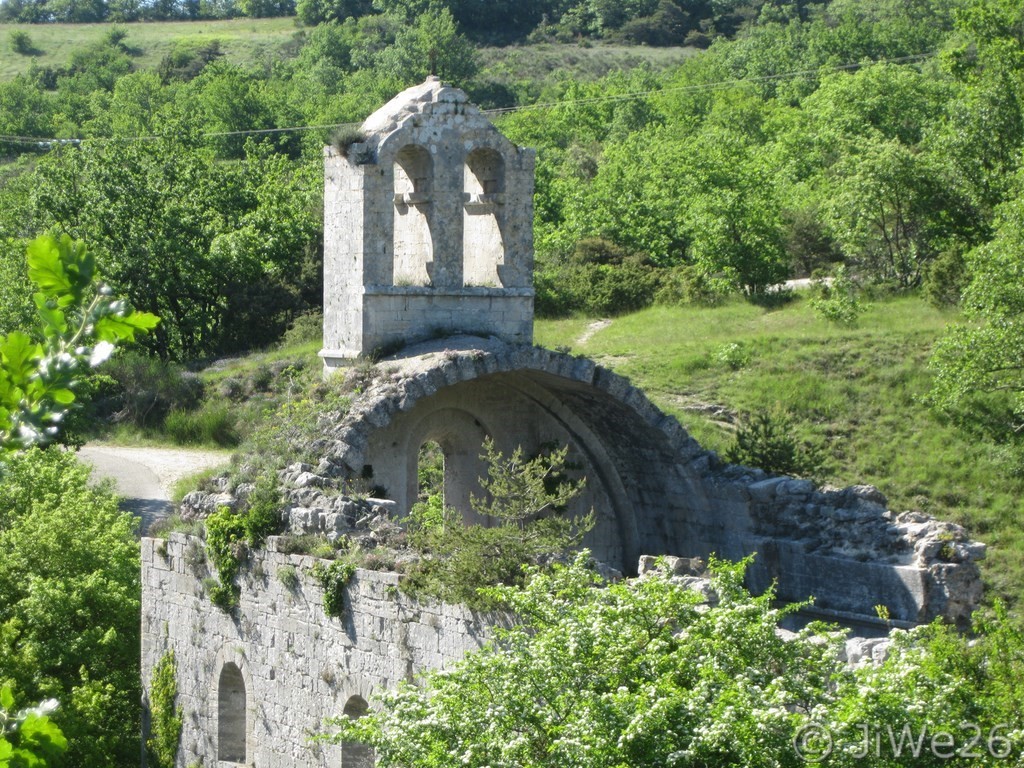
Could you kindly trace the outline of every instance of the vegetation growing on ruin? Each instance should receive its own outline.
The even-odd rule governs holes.
[[[325,611],[328,616],[339,618],[344,614],[344,591],[350,580],[355,575],[356,567],[353,563],[342,560],[337,560],[328,564],[317,561],[310,572],[320,585],[323,591],[323,602]]]
[[[271,472],[260,476],[249,493],[241,510],[235,511],[228,507],[221,507],[205,519],[205,537],[210,559],[217,572],[217,579],[209,582],[206,586],[211,601],[223,610],[230,611],[237,606],[240,587],[237,581],[250,549],[261,547],[267,536],[278,533],[281,523],[280,512],[282,501],[276,473]]]
[[[520,446],[510,455],[501,454],[489,437],[484,443],[481,458],[488,466],[488,476],[480,479],[484,496],[471,498],[473,511],[490,524],[465,524],[461,513],[439,503],[437,494],[414,506],[410,518],[410,543],[422,556],[404,575],[400,585],[404,591],[477,608],[496,607],[481,589],[499,584],[511,585],[523,583],[525,565],[567,557],[594,525],[594,513],[570,516],[565,508],[582,491],[586,478],[575,477],[566,447],[553,447],[534,457],[527,457]]]
[[[149,692],[150,736],[146,743],[149,759],[154,768],[175,768],[183,722],[183,709],[177,703],[178,687],[175,654],[173,650],[167,650],[153,670]]]

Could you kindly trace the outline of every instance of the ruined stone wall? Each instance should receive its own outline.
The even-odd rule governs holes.
[[[326,718],[339,716],[348,704],[368,701],[372,693],[424,670],[444,667],[482,644],[485,621],[462,607],[420,603],[397,592],[397,575],[359,570],[346,589],[345,615],[339,619],[324,614],[322,588],[308,573],[314,558],[278,553],[272,536],[266,550],[254,553],[243,577],[239,608],[233,617],[216,608],[204,594],[203,579],[209,577],[209,567],[202,560],[202,541],[176,532],[167,541],[143,538],[143,643],[142,654],[143,684],[148,693],[153,668],[168,650],[175,651],[179,697],[185,720],[177,766],[218,766],[218,748],[225,763],[274,768],[297,768],[342,765],[342,746],[312,744],[308,736],[322,730]],[[279,574],[292,568],[298,577],[297,587],[288,588]],[[244,760],[237,759],[238,737],[243,738]],[[236,668],[245,691],[240,696]]]

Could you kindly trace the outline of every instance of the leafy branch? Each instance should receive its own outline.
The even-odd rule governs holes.
[[[159,319],[151,313],[134,311],[102,282],[94,258],[81,241],[75,241],[66,235],[57,238],[47,235],[36,239],[27,246],[28,276],[39,290],[33,294],[39,321],[39,338],[35,339],[25,332],[15,331],[0,338],[0,448],[5,451],[50,443],[59,433],[61,423],[75,402],[75,390],[83,375],[109,358],[118,343],[134,341],[137,334],[146,333],[157,325]]]
[[[14,711],[14,696],[10,685],[5,685],[0,690],[0,768],[14,768],[18,766],[38,766],[42,768],[53,763],[67,748],[67,741],[59,728],[48,717],[57,707],[57,700],[49,699],[36,707]]]

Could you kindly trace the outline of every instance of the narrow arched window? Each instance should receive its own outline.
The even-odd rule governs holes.
[[[418,145],[408,145],[399,150],[395,158],[394,169],[394,285],[430,285],[430,276],[427,264],[433,260],[433,239],[430,227],[429,207],[432,197],[433,160],[427,150]]]
[[[421,445],[418,452],[417,471],[417,502],[443,506],[445,495],[445,457],[443,447],[434,440],[428,440]]]
[[[247,705],[245,683],[241,672],[236,664],[229,662],[222,668],[218,688],[218,760],[226,762],[247,763]]]
[[[504,263],[505,251],[502,209],[504,204],[505,178],[504,160],[496,150],[489,148],[477,148],[467,155],[464,171],[463,275],[465,286],[502,287],[498,266]]]
[[[342,742],[342,768],[373,768],[375,761],[373,749],[368,745],[356,742]],[[343,714],[350,719],[354,720],[360,718],[368,712],[368,704],[361,696],[355,695],[348,699],[343,710]]]

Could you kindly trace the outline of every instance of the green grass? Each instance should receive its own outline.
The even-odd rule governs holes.
[[[876,301],[854,329],[839,328],[818,318],[801,298],[776,311],[737,301],[718,308],[657,307],[616,319],[582,345],[577,341],[588,323],[584,320],[537,321],[535,341],[547,347],[570,346],[574,353],[589,355],[642,386],[656,404],[676,416],[706,448],[722,451],[732,443],[735,426],[730,419],[710,416],[692,408],[707,405],[723,406],[730,415],[778,407],[790,412],[800,436],[820,444],[826,451],[825,480],[837,486],[868,482],[882,489],[894,510],[920,509],[939,518],[959,522],[991,547],[983,571],[995,593],[1013,601],[1024,582],[1024,537],[1019,524],[1024,479],[1009,450],[986,437],[967,433],[923,404],[931,379],[926,365],[932,344],[952,317],[913,297]],[[727,344],[740,344],[745,362],[734,370],[716,354]]]
[[[153,69],[178,43],[203,44],[218,40],[228,62],[262,64],[280,59],[282,50],[293,38],[297,30],[294,18],[284,18],[132,23],[116,25],[129,33],[124,43],[137,53],[133,62],[138,69]],[[61,67],[68,63],[73,52],[100,42],[113,24],[0,24],[0,80],[8,80],[29,70],[33,63],[45,67]],[[10,48],[10,31],[15,29],[27,31],[39,56],[20,56]]]
[[[612,71],[646,65],[657,71],[675,66],[697,49],[594,44],[590,45],[544,43],[528,46],[488,47],[479,49],[482,76],[513,82],[533,82],[531,88],[542,89],[544,85],[568,79],[594,79]],[[152,69],[179,44],[200,45],[218,40],[227,60],[234,63],[265,65],[289,56],[300,28],[292,16],[262,19],[237,19],[218,21],[190,21],[142,22],[116,25],[128,32],[125,43],[135,54],[134,62],[137,69]],[[114,24],[0,24],[0,82],[28,71],[33,64],[44,67],[61,67],[68,63],[73,52],[100,42]],[[10,32],[20,29],[29,35],[38,55],[27,56],[16,53],[11,47]]]

